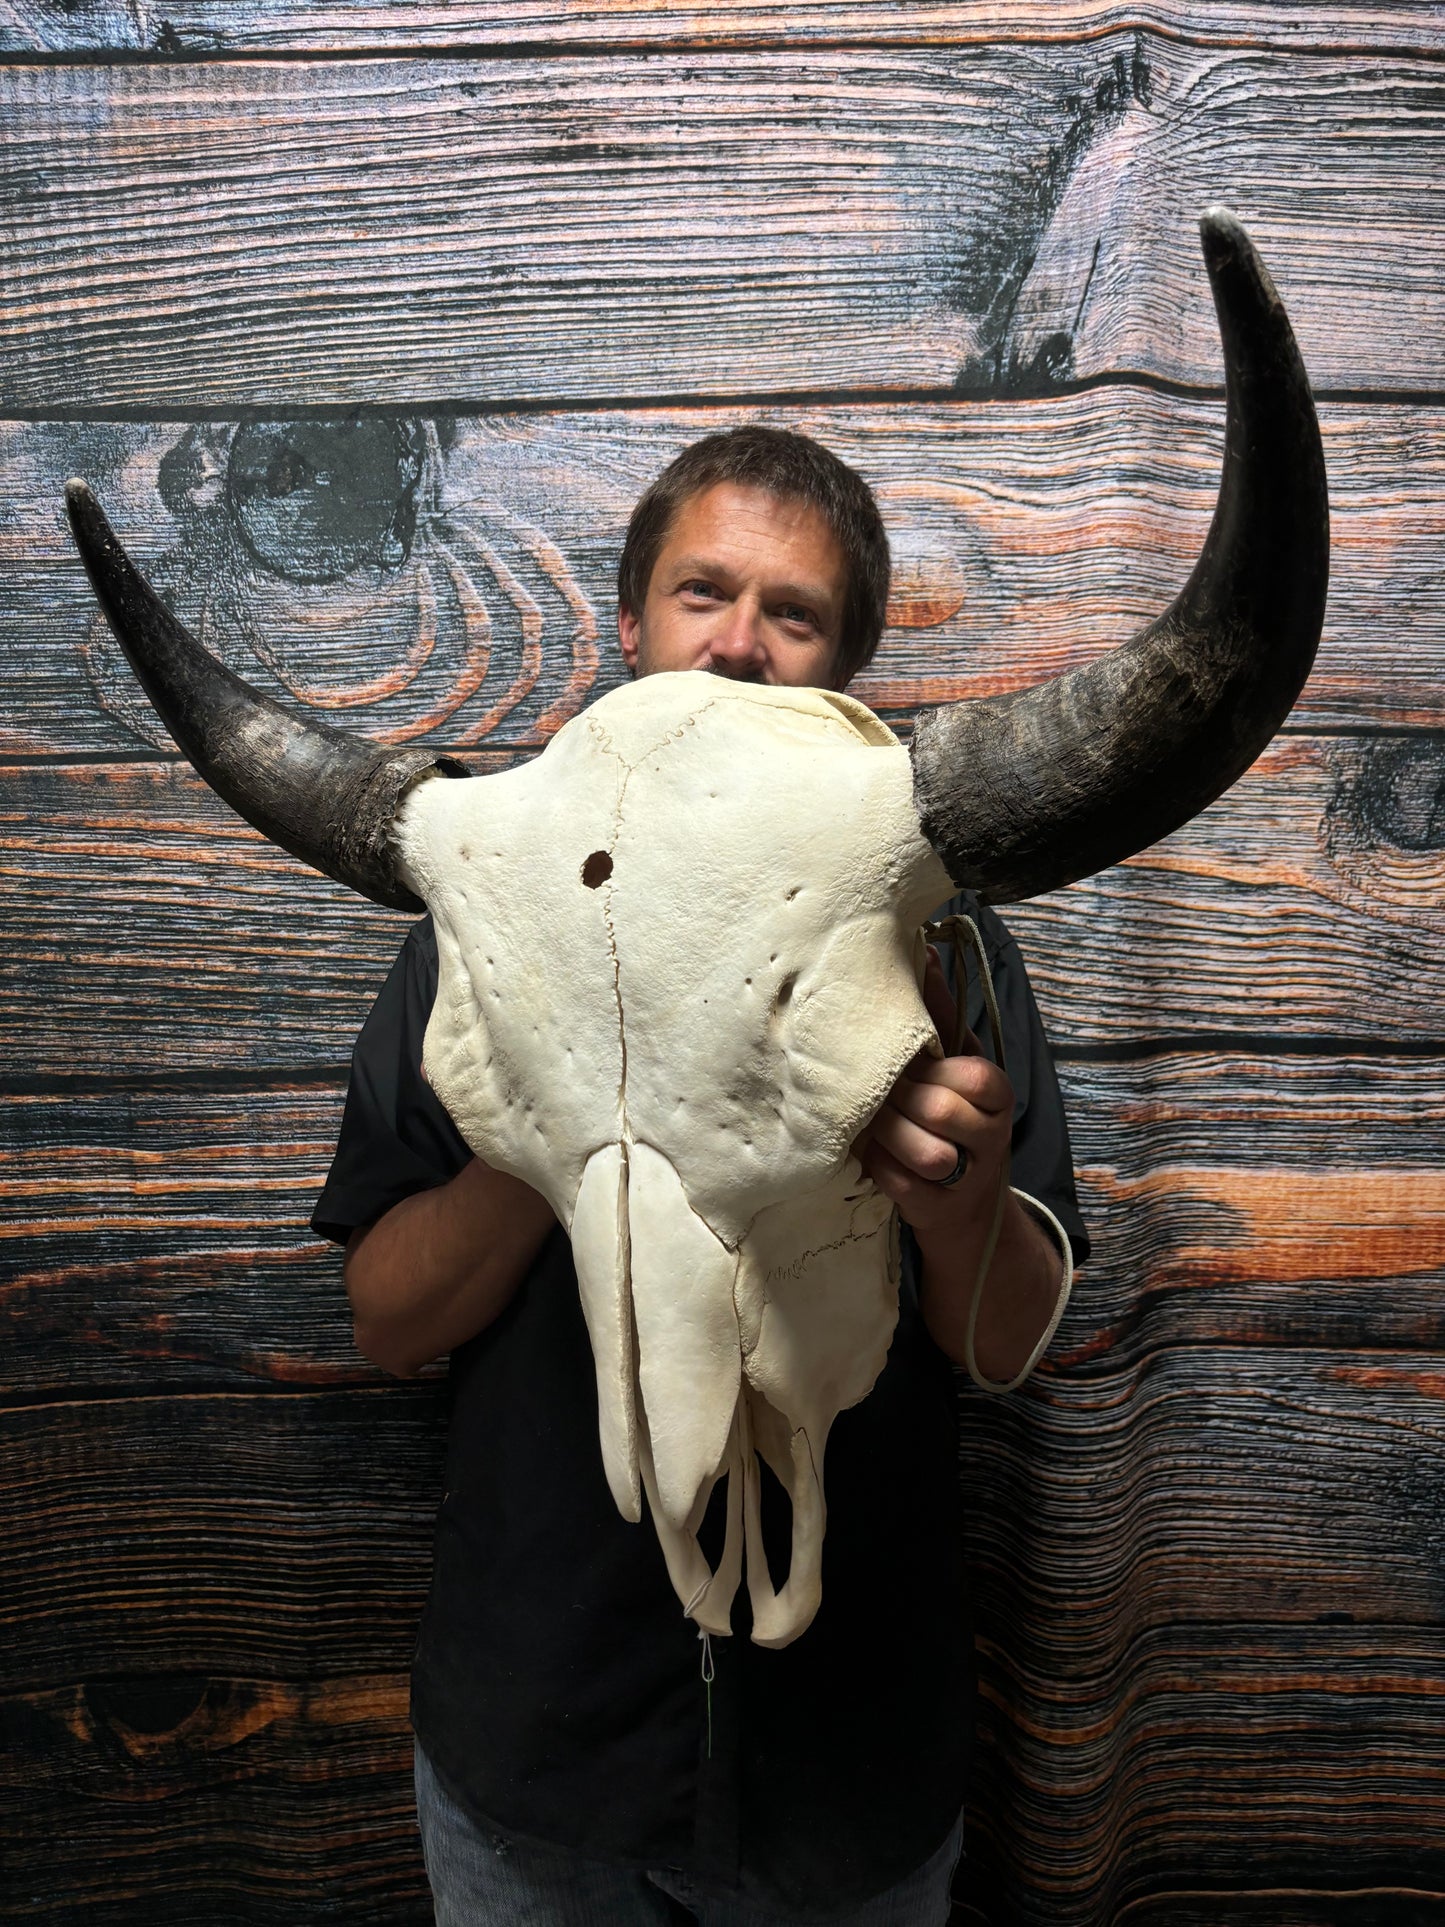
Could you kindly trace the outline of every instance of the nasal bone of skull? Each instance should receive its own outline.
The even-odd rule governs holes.
[[[741,1393],[741,1343],[734,1294],[738,1260],[692,1210],[672,1162],[646,1144],[605,1145],[588,1160],[573,1213],[571,1232],[580,1296],[596,1366],[601,1448],[609,1488],[625,1519],[640,1519],[640,1486],[645,1490],[672,1583],[685,1609],[705,1631],[726,1635],[742,1566],[746,1415]],[[712,1490],[723,1475],[730,1479],[724,1552],[714,1575],[696,1538]]]
[[[623,1516],[637,1521],[644,1490],[673,1585],[686,1611],[706,1631],[725,1635],[745,1556],[755,1643],[785,1646],[810,1624],[821,1600],[821,1553],[826,1519],[822,1460],[834,1414],[863,1398],[883,1364],[897,1316],[898,1231],[888,1201],[864,1182],[853,1158],[821,1188],[763,1211],[735,1253],[696,1214],[670,1161],[646,1144],[604,1146],[588,1161],[571,1222],[581,1300],[596,1363],[601,1444],[608,1483]],[[763,1538],[761,1460],[774,1472],[792,1507],[791,1549],[786,1581],[775,1590]],[[716,1572],[709,1567],[697,1538],[714,1487],[728,1480],[726,1533]],[[820,1222],[836,1234],[809,1249]]]
[[[640,1466],[638,1394],[656,1474],[655,1512],[675,1531],[686,1530],[705,1483],[714,1482],[727,1451],[741,1379],[740,1342],[734,1290],[738,1260],[691,1209],[673,1164],[650,1146],[613,1144],[596,1151],[585,1169],[572,1219],[572,1242],[582,1305],[595,1355],[603,1463],[614,1498],[626,1518],[637,1519]]]

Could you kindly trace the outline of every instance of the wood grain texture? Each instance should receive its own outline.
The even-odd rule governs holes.
[[[406,1669],[429,1566],[431,1524],[440,1496],[444,1393],[438,1384],[381,1384],[347,1390],[156,1393],[93,1400],[67,1395],[12,1406],[0,1414],[0,1489],[4,1496],[6,1585],[0,1603],[7,1694],[44,1691],[61,1681],[194,1672],[223,1679],[323,1680]]]
[[[1018,40],[1064,41],[1140,26],[1195,41],[1297,48],[1439,48],[1439,13],[1428,0],[1412,4],[1286,5],[1279,0],[1253,0],[1253,4],[1125,5],[1075,0],[1054,7],[1037,0],[1013,0],[1006,10],[975,0],[906,5],[897,0],[795,0],[785,8],[758,0],[710,0],[706,7],[669,6],[654,0],[534,0],[508,7],[497,0],[396,0],[382,5],[263,4],[261,0],[177,0],[163,16],[120,0],[94,0],[83,9],[57,0],[8,0],[0,17],[0,52],[151,49],[189,59],[223,51],[409,51],[416,48],[586,47],[621,49],[673,44],[699,49],[856,38],[887,45],[931,40],[992,45]]]
[[[1027,955],[1050,1034],[1064,1047],[1154,1034],[1206,1041],[1216,1027],[1243,1038],[1354,1039],[1439,1040],[1445,965],[1441,926],[1445,856],[1435,841],[1442,746],[1436,735],[1396,738],[1277,739],[1248,776],[1193,823],[1124,865],[1008,913]]]
[[[1084,1212],[1095,1248],[1054,1359],[1072,1377],[1140,1368],[1169,1347],[1254,1345],[1264,1373],[1270,1347],[1325,1344],[1431,1354],[1439,1351],[1445,1263],[1445,1191],[1438,1148],[1445,1139],[1445,1060],[1350,1056],[1263,1056],[1244,1051],[1163,1052],[1128,1062],[1067,1061],[1060,1067]]]
[[[635,495],[691,439],[755,415],[817,435],[858,466],[879,492],[895,553],[892,627],[854,692],[902,728],[920,704],[1015,689],[1090,660],[1166,607],[1193,565],[1213,510],[1223,443],[1220,403],[1113,389],[1031,401],[753,410],[616,410],[515,417],[148,427],[11,423],[0,429],[0,462],[8,478],[0,531],[9,612],[1,641],[0,754],[98,755],[169,745],[94,605],[59,506],[65,476],[86,473],[136,559],[215,652],[264,691],[379,739],[512,751],[540,743],[564,716],[623,676],[615,641],[615,565]],[[1332,501],[1332,582],[1320,655],[1294,714],[1307,727],[1445,726],[1445,409],[1329,404],[1321,410]],[[258,497],[248,480],[264,459],[295,472],[289,490]]]
[[[1441,1678],[1440,1475],[1445,1468],[1445,1364],[1439,1308],[1445,1280],[1445,1191],[1438,1176],[1445,1093],[1441,1060],[1166,1052],[1127,1063],[1066,1061],[1062,1067],[1094,1256],[1081,1276],[1055,1346],[1028,1394],[1012,1403],[965,1398],[962,1454],[982,1658],[983,1754],[972,1818],[969,1921],[1047,1923],[1297,1922],[1304,1926],[1435,1921],[1445,1900],[1445,1808],[1434,1746]]]
[[[71,1388],[0,1412],[1,1636],[6,1654],[0,1703],[0,1784],[5,1866],[0,1919],[124,1923],[209,1919],[276,1927],[301,1919],[413,1924],[429,1919],[411,1796],[406,1674],[429,1568],[430,1525],[440,1491],[443,1399],[440,1386],[375,1387],[332,1395],[144,1393],[89,1403]]]
[[[379,1375],[354,1349],[338,1249],[315,1239],[307,1225],[334,1149],[341,1113],[342,1075],[308,1087],[221,1085],[159,1079],[132,1080],[123,1074],[92,1080],[61,1075],[49,1089],[12,1094],[0,1120],[0,1334],[9,1392],[30,1399],[59,1393],[221,1389],[377,1384]]]
[[[367,1927],[422,1927],[433,1918],[422,1866],[411,1794],[406,1675],[399,1670],[346,1677],[226,1677],[191,1671],[110,1674],[0,1698],[0,1796],[6,1811],[6,1879],[0,1914],[4,1920],[81,1920],[104,1927],[136,1927],[162,1919],[292,1927],[297,1920],[365,1923]]]
[[[1029,1396],[1004,1406],[975,1399],[965,1408],[964,1449],[989,1740],[975,1872],[987,1892],[986,1920],[1085,1922],[1170,1919],[1170,1893],[1217,1892],[1218,1918],[1233,1919],[1231,1894],[1276,1886],[1312,1895],[1311,1921],[1335,1922],[1334,1894],[1411,1887],[1439,1900],[1445,1884],[1445,1841],[1438,1761],[1430,1744],[1441,1681],[1439,1495],[1445,1444],[1440,1372],[1419,1355],[1259,1350],[1169,1346],[1140,1366],[1087,1382],[1055,1365]]]
[[[1047,1365],[1020,1398],[964,1397],[961,1449],[983,1681],[963,1920],[994,1927],[1421,1927],[1445,1919],[1445,1788],[1440,1760],[1445,1442],[1442,932],[1445,874],[1445,300],[1436,266],[1445,108],[1434,6],[1013,6],[824,0],[687,9],[637,0],[386,5],[0,0],[0,47],[58,53],[8,67],[0,103],[6,296],[0,422],[0,874],[6,934],[0,997],[0,1917],[62,1927],[287,1927],[310,1920],[411,1927],[428,1918],[410,1820],[404,1675],[426,1578],[446,1410],[441,1383],[387,1384],[353,1352],[337,1254],[304,1229],[334,1135],[351,1039],[405,928],[262,845],[172,759],[92,608],[58,513],[64,475],[87,471],[140,560],[215,650],[270,692],[379,739],[451,746],[503,768],[616,678],[610,574],[639,487],[696,433],[758,415],[816,432],[877,482],[899,553],[893,629],[860,694],[904,729],[919,703],[1016,687],[1095,656],[1168,601],[1204,536],[1222,443],[1217,344],[1191,223],[1204,200],[1231,199],[1253,227],[1296,321],[1322,407],[1334,512],[1333,582],[1321,659],[1287,735],[1228,798],[1150,854],[1049,900],[1010,911],[1058,1043],[1093,1251]]]
[[[1444,859],[1436,814],[1443,755],[1436,737],[1285,738],[1212,810],[1142,857],[1008,914],[1023,944],[1050,1031],[1064,1048],[1138,1046],[1165,1033],[1206,1046],[1217,1037],[1370,1040],[1385,1033],[1404,1043],[1441,1038]],[[408,924],[310,873],[241,824],[183,764],[23,765],[3,772],[10,803],[0,827],[0,858],[9,877],[9,983],[0,1006],[0,1044],[13,1067],[33,1076],[83,1068],[119,1075],[267,1066],[340,1066]]]
[[[1057,1370],[1024,1402],[972,1401],[964,1446],[988,1702],[1001,1701],[1025,1734],[1007,1806],[1017,1862],[1030,1867],[1034,1907],[1017,1918],[1113,1919],[1099,1904],[1100,1879],[1121,1903],[1152,1883],[1219,1880],[1233,1864],[1325,1881],[1398,1878],[1407,1856],[1417,1878],[1439,1878],[1445,1821],[1417,1759],[1439,1715],[1439,1572],[1432,1545],[1445,1443],[1440,1384],[1408,1357],[1383,1370],[1377,1350],[1271,1353],[1267,1376],[1243,1347],[1204,1355],[1178,1348],[1140,1372],[1079,1385]],[[287,1851],[257,1838],[268,1754],[284,1783],[306,1757],[299,1721],[315,1720],[319,1784],[345,1790],[348,1751],[387,1710],[388,1690],[350,1682],[394,1676],[402,1622],[424,1567],[426,1439],[389,1425],[395,1405],[271,1397],[124,1401],[11,1414],[0,1433],[24,1477],[6,1480],[11,1614],[4,1626],[16,1685],[5,1714],[53,1734],[58,1717],[94,1734],[129,1798],[178,1799],[141,1866],[164,1875],[171,1828],[197,1793],[213,1827],[231,1810],[249,1860],[284,1872]],[[1353,1770],[1352,1841],[1339,1843],[1337,1806],[1311,1813],[1310,1788]],[[219,1789],[259,1780],[250,1812]],[[245,1681],[313,1680],[306,1694]],[[1070,1600],[1066,1643],[1051,1602]],[[230,1751],[273,1728],[250,1755]],[[86,1679],[83,1696],[55,1679]],[[1120,1835],[1137,1844],[1121,1864]]]
[[[0,352],[0,409],[56,414],[372,404],[388,407],[896,387],[1003,392],[1126,371],[1213,387],[1221,364],[1193,223],[1204,204],[1227,200],[1250,225],[1292,312],[1317,387],[1398,391],[1445,386],[1445,294],[1434,268],[1434,183],[1445,155],[1445,101],[1432,60],[1193,49],[1128,33],[1072,46],[663,55],[591,60],[167,63],[14,69],[0,109],[0,150],[12,185],[5,215],[9,322]],[[1388,287],[1391,327],[1377,327],[1373,297]]]
[[[1116,1373],[1173,1345],[1434,1347],[1445,1271],[1445,1190],[1437,1150],[1445,1135],[1445,1070],[1438,1059],[1274,1056],[1205,1051],[1062,1065],[1082,1203],[1096,1249],[1055,1356],[1073,1374]],[[122,1073],[102,1083],[58,1077],[51,1089],[13,1096],[0,1123],[0,1342],[10,1394],[30,1400],[83,1395],[377,1385],[379,1374],[354,1351],[337,1252],[306,1229],[339,1127],[339,1088],[132,1082]]]

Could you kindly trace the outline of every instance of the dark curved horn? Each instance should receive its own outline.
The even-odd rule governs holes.
[[[1200,812],[1250,767],[1287,715],[1311,667],[1321,628],[1328,574],[1328,506],[1323,450],[1303,364],[1279,296],[1240,223],[1226,209],[1210,208],[1201,219],[1202,242],[1222,334],[1226,368],[1227,431],[1222,479],[1214,518],[1198,564],[1169,610],[1125,645],[1080,670],[1022,692],[958,703],[920,718],[913,738],[914,793],[923,829],[955,882],[994,902],[1019,901],[1084,877],[1148,846]]]
[[[401,881],[390,828],[404,794],[426,774],[467,775],[463,765],[419,750],[383,750],[336,728],[304,720],[250,687],[208,652],[168,610],[131,563],[85,481],[72,478],[64,489],[71,528],[99,602],[134,672],[174,740],[207,783],[244,818],[268,838],[309,864],[385,907],[419,912],[425,907]]]

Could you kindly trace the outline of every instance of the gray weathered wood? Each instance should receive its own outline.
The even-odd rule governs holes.
[[[1169,1345],[1434,1347],[1445,1271],[1445,1190],[1437,1147],[1445,1136],[1445,1074],[1438,1059],[1268,1056],[1220,1050],[1062,1065],[1082,1202],[1095,1250],[1055,1356],[1070,1373],[1111,1372]],[[56,1076],[50,1088],[13,1097],[0,1120],[0,1258],[10,1288],[0,1302],[0,1342],[10,1389],[31,1399],[59,1393],[375,1385],[378,1373],[354,1351],[337,1250],[316,1241],[306,1228],[339,1128],[340,1085],[131,1083],[121,1071],[106,1078]]]
[[[61,1075],[46,1088],[12,1095],[0,1120],[0,1264],[10,1284],[0,1303],[0,1339],[10,1391],[32,1397],[86,1386],[93,1390],[376,1384],[377,1372],[354,1350],[338,1250],[315,1239],[307,1224],[335,1147],[344,1077],[298,1087],[141,1081],[103,1071],[98,1078]]]
[[[79,51],[7,69],[0,105],[7,316],[0,365],[0,519],[0,857],[8,912],[0,1013],[0,1673],[0,1915],[68,1927],[287,1927],[314,1920],[408,1927],[427,1918],[408,1810],[404,1674],[427,1574],[445,1405],[440,1384],[389,1385],[353,1352],[337,1254],[304,1230],[337,1123],[347,1049],[404,927],[267,851],[164,753],[92,610],[57,514],[62,477],[85,468],[159,583],[235,667],[337,721],[507,764],[615,677],[609,578],[630,500],[665,458],[699,431],[757,413],[819,432],[879,483],[901,557],[894,629],[861,694],[902,727],[920,701],[1018,686],[1105,649],[1170,596],[1205,530],[1222,436],[1217,388],[1218,353],[1191,221],[1203,199],[1234,199],[1279,278],[1324,405],[1336,548],[1325,645],[1289,738],[1203,820],[1123,870],[1012,913],[1058,1040],[1094,1250],[1045,1369],[1019,1398],[965,1396],[962,1463],[983,1686],[964,1917],[989,1927],[1428,1927],[1445,1907],[1445,1790],[1439,1760],[1445,1399],[1441,904],[1445,901],[1444,298],[1438,276],[1439,8],[1406,4],[1009,7],[830,0],[685,9],[638,0],[338,6],[183,0],[176,9],[0,0],[0,46]],[[202,57],[145,66],[128,51],[160,45]]]
[[[1120,28],[1151,27],[1194,41],[1301,48],[1439,48],[1439,15],[1430,0],[1334,5],[1253,0],[1253,4],[1114,4],[1109,0],[1076,0],[1055,7],[1044,0],[1014,0],[1006,10],[979,0],[949,0],[944,4],[901,4],[899,0],[794,0],[786,8],[760,0],[710,0],[706,9],[632,0],[533,0],[518,6],[498,0],[391,0],[391,5],[267,4],[265,0],[171,0],[164,17],[121,0],[97,0],[82,11],[57,0],[8,0],[0,22],[0,51],[156,50],[188,58],[253,49],[407,51],[420,46],[442,48],[539,46],[627,48],[666,45],[706,48],[856,39],[887,45],[942,39],[955,44],[1087,38]]]
[[[386,739],[505,750],[536,743],[581,701],[622,677],[615,639],[615,563],[632,500],[688,440],[746,417],[745,411],[688,409],[397,420],[351,430],[303,421],[236,428],[9,423],[0,433],[8,496],[0,520],[10,610],[1,643],[0,753],[130,753],[167,741],[99,616],[63,520],[59,493],[69,472],[86,473],[134,556],[217,653],[270,694],[316,704],[331,721]],[[1088,660],[1161,611],[1191,568],[1211,515],[1223,445],[1222,405],[1126,387],[1047,400],[768,410],[765,418],[813,432],[858,466],[877,488],[895,547],[894,626],[853,692],[902,725],[920,703],[1016,688]],[[1294,715],[1312,725],[1445,724],[1445,511],[1445,412],[1438,407],[1328,404],[1321,412],[1332,495],[1332,583],[1320,656]],[[324,462],[353,499],[334,515],[321,485],[305,481],[263,513],[233,479],[258,448]]]
[[[1008,913],[1031,962],[1035,984],[1051,1033],[1063,1045],[1161,1033],[1206,1038],[1215,1027],[1244,1036],[1439,1039],[1445,964],[1442,882],[1445,875],[1438,802],[1445,744],[1436,733],[1402,737],[1280,738],[1242,782],[1189,826],[1124,865]]]
[[[1158,1036],[1374,1039],[1383,1025],[1395,1039],[1440,1039],[1442,998],[1442,852],[1431,801],[1440,785],[1441,747],[1435,737],[1281,738],[1247,777],[1199,819],[1139,858],[1053,896],[1010,908],[1053,1036],[1066,1047],[1136,1042]],[[12,976],[0,1012],[0,1037],[12,1062],[49,1074],[80,1067],[150,1071],[344,1063],[365,1007],[408,926],[311,873],[248,830],[181,763],[23,766],[4,771],[11,818],[2,838],[12,881],[7,929]]]
[[[1203,204],[1227,200],[1249,224],[1295,316],[1312,380],[1325,388],[1439,389],[1445,381],[1445,293],[1434,270],[1435,188],[1445,144],[1436,68],[1428,59],[1202,50],[1131,33],[1072,46],[668,55],[591,60],[170,63],[15,69],[0,110],[0,150],[14,186],[5,224],[10,320],[0,352],[0,409],[63,413],[382,405],[867,388],[1016,389],[1124,370],[1213,386],[1221,363],[1193,225]],[[1386,289],[1391,326],[1376,325]]]

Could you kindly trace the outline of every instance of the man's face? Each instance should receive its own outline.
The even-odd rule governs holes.
[[[810,504],[775,496],[757,488],[723,483],[690,497],[678,512],[657,556],[641,614],[619,610],[621,653],[635,676],[678,670],[707,670],[740,680],[787,686],[833,687],[847,581],[844,553],[822,513]]]

